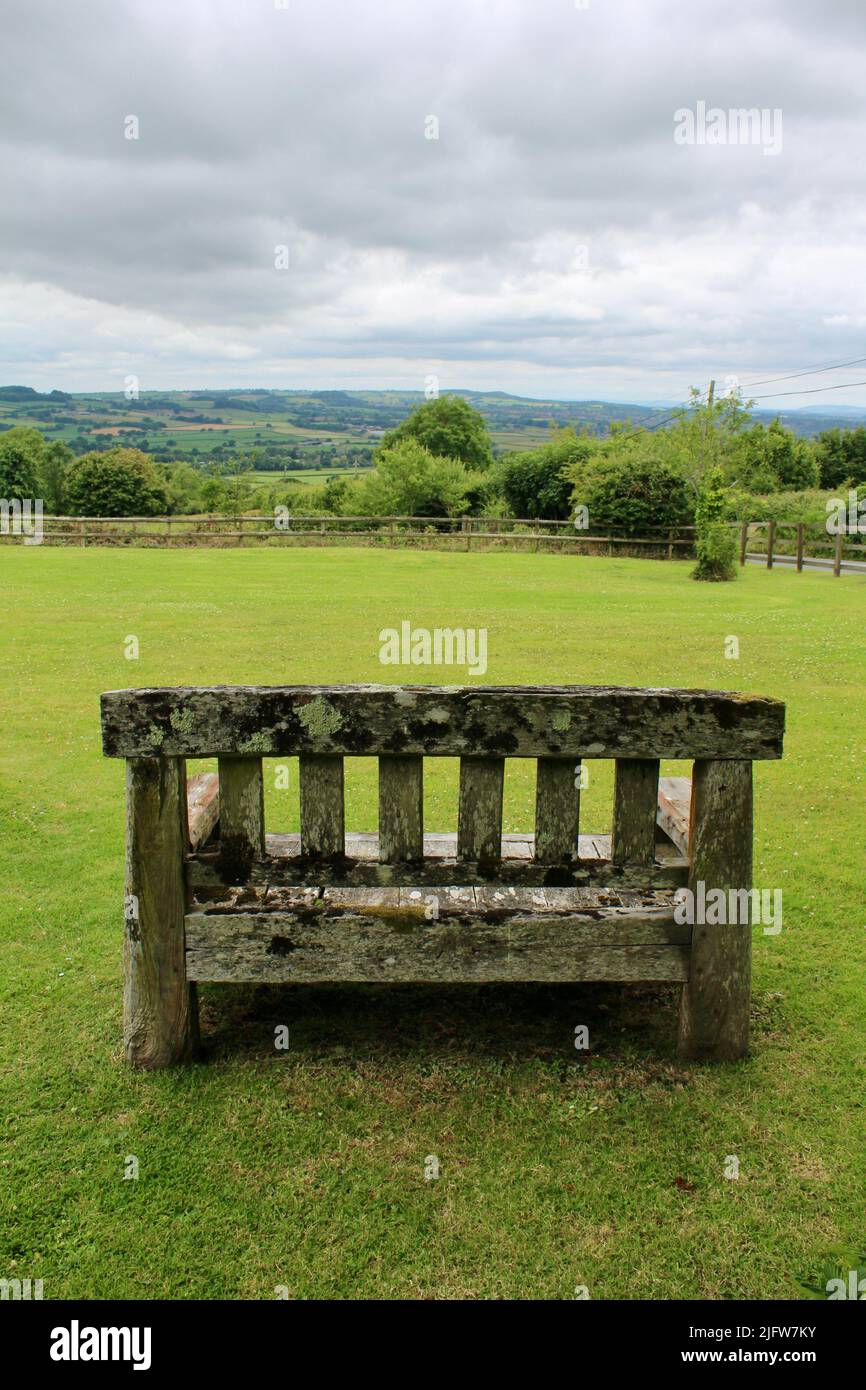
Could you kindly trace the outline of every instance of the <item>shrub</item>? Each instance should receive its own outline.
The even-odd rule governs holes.
[[[709,581],[730,581],[736,579],[736,535],[733,528],[725,523],[726,505],[726,493],[720,470],[712,469],[702,481],[695,511],[697,564],[691,575],[694,579]]]
[[[460,515],[469,510],[469,490],[478,486],[480,476],[467,471],[458,459],[437,457],[415,440],[407,439],[378,454],[376,469],[360,484],[357,494],[359,514],[440,517]]]
[[[676,471],[653,459],[620,455],[615,457],[602,457],[586,466],[579,464],[573,474],[576,484],[573,495],[574,504],[588,507],[590,531],[600,534],[608,532],[632,536],[693,524],[693,506],[687,481]]]
[[[204,510],[203,492],[204,478],[201,472],[184,461],[159,465],[157,472],[163,481],[167,497],[167,510],[169,514],[187,515]]]
[[[590,458],[595,445],[588,437],[577,437],[573,430],[565,430],[552,442],[535,450],[515,452],[507,455],[496,465],[494,475],[496,484],[504,499],[512,516],[530,519],[565,520],[570,516],[573,484],[568,471],[569,466]]]

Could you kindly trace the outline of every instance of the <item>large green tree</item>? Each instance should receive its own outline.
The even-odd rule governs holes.
[[[72,515],[115,517],[157,515],[167,512],[168,500],[166,487],[148,455],[136,449],[116,447],[106,452],[93,452],[81,456],[66,470],[65,483],[66,504]]]
[[[799,439],[776,418],[767,427],[761,422],[756,422],[731,443],[725,454],[725,472],[728,479],[751,491],[763,493],[784,489],[805,489],[817,487],[819,483],[819,470],[815,447],[810,440]]]
[[[41,467],[45,451],[45,442],[38,430],[30,427],[14,427],[0,436],[0,498],[34,499],[41,495],[39,489]]]
[[[71,449],[63,442],[55,440],[47,444],[39,465],[40,481],[40,494],[43,498],[46,511],[50,514],[63,514],[65,507],[65,479],[66,471],[74,457]]]
[[[847,482],[866,483],[866,430],[862,425],[852,429],[831,428],[820,433],[816,442],[821,488],[836,489]]]
[[[433,455],[458,460],[471,469],[485,470],[493,463],[493,452],[487,425],[483,417],[462,398],[454,395],[445,395],[421,404],[393,430],[385,435],[376,456],[406,440],[415,440]]]

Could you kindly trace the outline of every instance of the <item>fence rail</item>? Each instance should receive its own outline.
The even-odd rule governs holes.
[[[407,545],[460,550],[510,548],[596,554],[631,553],[662,556],[691,555],[694,549],[694,527],[667,528],[637,536],[589,533],[574,527],[574,522],[515,518],[379,516],[240,515],[199,517],[179,516],[109,518],[52,516],[43,517],[43,544],[79,546],[205,547],[256,545],[366,545],[387,548]],[[21,539],[14,535],[0,535],[7,542]]]
[[[772,569],[778,560],[793,560],[797,571],[801,573],[808,559],[823,560],[826,553],[828,566],[831,558],[833,575],[839,577],[846,559],[866,562],[866,535],[856,529],[841,530],[832,535],[822,523],[784,522],[769,520],[758,522],[740,522],[740,565],[745,565],[748,560],[764,559],[767,569]]]
[[[497,548],[611,556],[615,554],[661,558],[690,558],[694,555],[695,527],[687,526],[660,529],[637,535],[591,533],[575,527],[573,521],[488,517],[346,516],[245,514],[234,516],[136,516],[116,518],[49,516],[42,517],[42,542],[49,545],[165,548],[169,547],[318,546],[340,545],[388,548],[405,546],[466,551]],[[866,560],[866,536],[853,529],[832,536],[821,523],[768,521],[730,522],[739,533],[739,562],[762,560],[770,570],[778,561],[791,561],[799,572],[809,560],[823,559],[837,577],[852,559]],[[0,543],[19,543],[23,537],[5,525],[0,531]]]

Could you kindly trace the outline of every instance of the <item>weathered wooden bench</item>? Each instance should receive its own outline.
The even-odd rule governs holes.
[[[735,1058],[748,1050],[751,925],[680,925],[674,913],[676,889],[750,890],[752,867],[752,760],[781,757],[785,706],[775,700],[709,691],[591,687],[298,687],[154,688],[108,692],[101,697],[104,753],[127,759],[127,855],[124,1018],[125,1056],[136,1065],[154,1067],[189,1059],[197,1044],[196,982],[364,982],[665,981],[682,983],[678,1052],[688,1058]],[[264,833],[262,756],[299,758],[300,835]],[[423,757],[460,757],[458,834],[423,833]],[[379,834],[344,833],[344,758],[373,755],[379,766]],[[579,762],[616,759],[612,835],[579,835]],[[537,759],[535,835],[502,835],[503,767],[508,757]],[[693,778],[659,778],[659,759],[694,759]],[[220,771],[186,779],[186,759],[215,757]]]

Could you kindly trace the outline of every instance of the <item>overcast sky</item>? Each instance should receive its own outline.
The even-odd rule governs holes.
[[[710,377],[752,379],[866,355],[866,0],[588,0],[343,0],[3,0],[0,114],[0,382],[70,390],[119,389],[132,372],[146,389],[211,385],[422,389],[432,373],[441,386],[506,390],[545,398],[678,401]],[[677,143],[675,112],[708,108],[782,111],[774,141],[720,144]],[[771,406],[866,403],[863,388],[764,402]],[[756,388],[757,393],[866,379],[866,364],[820,377]]]

